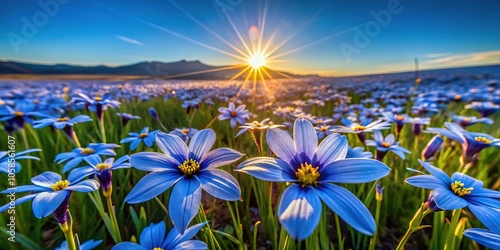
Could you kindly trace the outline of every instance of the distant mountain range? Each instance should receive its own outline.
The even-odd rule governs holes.
[[[203,63],[197,60],[191,61],[182,60],[175,62],[160,62],[156,61],[148,62],[140,62],[135,64],[112,67],[102,65],[96,66],[81,66],[62,64],[49,65],[8,61],[0,61],[0,74],[19,74],[42,75],[101,75],[124,76],[137,76],[147,78],[186,79],[208,80],[217,79],[230,79],[247,66],[226,69],[231,66],[211,66]],[[320,77],[316,75],[300,75],[277,71],[267,68],[270,75],[276,79],[288,76],[295,78],[310,77]],[[246,77],[246,73],[240,76],[239,79]],[[198,74],[193,74],[196,72],[201,72]]]

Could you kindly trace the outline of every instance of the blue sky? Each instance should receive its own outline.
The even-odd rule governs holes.
[[[249,32],[254,25],[258,35],[264,26],[262,44],[266,43],[276,30],[269,48],[276,48],[281,42],[286,41],[273,55],[285,54],[267,65],[271,68],[298,73],[318,73],[324,75],[346,75],[413,70],[413,59],[418,56],[422,68],[439,68],[500,63],[500,1],[468,0],[412,1],[408,0],[370,1],[321,1],[317,0],[297,1],[206,0],[168,1],[122,1],[46,0],[37,1],[19,0],[15,1],[2,1],[0,16],[0,59],[44,63],[66,63],[82,65],[116,65],[129,64],[141,61],[158,61],[199,60],[210,65],[228,65],[241,63],[241,60],[220,52],[220,50],[240,55],[223,41],[245,52],[244,47],[231,25],[231,21],[246,42],[250,44]],[[390,20],[381,24],[372,13],[390,14]],[[44,3],[51,7],[47,9],[38,3]],[[265,26],[260,21],[266,16]]]

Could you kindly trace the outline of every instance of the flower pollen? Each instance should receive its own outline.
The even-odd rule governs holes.
[[[190,159],[188,160],[186,160],[178,167],[185,175],[190,176],[191,176],[196,173],[200,170],[200,166],[198,162],[196,160]]]
[[[235,111],[231,111],[230,116],[233,117],[237,117],[237,112]]]
[[[141,139],[146,137],[149,135],[146,133],[143,133],[139,134],[138,138],[142,138]]]
[[[313,167],[311,164],[307,163],[302,163],[300,168],[295,172],[295,174],[299,181],[302,185],[303,188],[307,185],[315,185],[315,187],[318,183],[317,180],[319,179],[320,175],[319,170],[318,172],[318,167]]]
[[[81,153],[87,155],[94,153],[94,150],[90,148],[85,148],[81,150]]]
[[[390,147],[390,143],[386,142],[382,142],[382,144],[381,145],[386,148]]]
[[[452,191],[459,196],[462,197],[466,195],[471,194],[471,192],[474,188],[473,187],[465,188],[464,187],[465,184],[459,181],[456,181],[452,183],[451,186]]]
[[[65,117],[63,118],[57,118],[56,121],[58,122],[62,122],[69,121],[69,118]]]
[[[492,142],[492,140],[487,139],[489,138],[483,137],[475,137],[475,139],[474,137],[475,141],[487,144],[491,144]]]
[[[98,101],[102,101],[102,97],[98,96],[97,96],[93,98],[95,99],[93,100]]]
[[[405,120],[404,119],[404,116],[398,115],[396,115],[396,120],[401,121]]]
[[[363,131],[365,128],[365,126],[359,125],[355,125],[353,128],[354,131]]]
[[[18,117],[20,117],[24,116],[24,113],[19,111],[15,111],[17,112],[14,112],[14,115]]]
[[[111,166],[110,164],[104,163],[100,163],[96,165],[96,168],[101,171],[105,169],[109,169]]]
[[[70,183],[68,180],[62,180],[58,181],[50,186],[51,187],[53,191],[59,191],[64,189],[68,187]]]

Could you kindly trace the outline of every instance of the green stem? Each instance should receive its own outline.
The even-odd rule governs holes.
[[[335,217],[335,221],[337,233],[338,243],[338,248],[342,250],[343,248],[344,250],[344,243],[341,230],[339,217],[338,216],[336,213],[334,216]]]
[[[107,139],[106,141],[106,136],[104,124],[104,111],[102,115],[102,116],[99,122],[100,127],[101,131],[101,138],[104,144],[105,142],[106,144]]]
[[[155,197],[155,199],[159,205],[160,207],[163,211],[167,217],[169,217],[169,213],[168,210],[158,197]]]
[[[67,209],[68,217],[65,223],[59,224],[61,230],[64,234],[68,247],[69,250],[76,250],[76,243],[73,235],[72,226],[72,218],[70,213]]]
[[[376,208],[375,219],[376,227],[372,241],[370,245],[369,250],[374,250],[376,245],[378,236],[379,220],[380,216],[381,200],[377,199]]]
[[[423,228],[430,227],[428,226],[420,226],[421,223],[423,218],[430,213],[432,213],[432,210],[428,209],[426,203],[422,203],[420,208],[417,211],[412,219],[409,223],[409,227],[407,231],[398,245],[396,249],[397,250],[402,250],[410,237],[413,233]]]
[[[257,239],[258,227],[261,223],[261,221],[257,221],[254,226],[253,239],[253,243],[252,250],[256,250],[257,248]]]
[[[455,232],[458,222],[460,218],[461,213],[461,209],[457,209],[453,211],[453,213],[452,218],[447,238],[447,242],[444,248],[444,250],[454,249],[453,248],[455,236]]]
[[[72,134],[73,140],[75,144],[78,148],[81,148],[81,145],[78,137],[75,131],[73,131]]]
[[[112,202],[111,195],[112,191],[111,186],[109,190],[110,191],[103,191],[106,201],[108,208],[108,212],[112,223],[113,231],[113,232],[115,235],[117,242],[114,243],[118,243],[121,242],[121,238],[120,229],[117,221],[116,216]]]
[[[208,223],[207,222],[206,226],[210,236],[210,242],[214,248],[218,249],[222,249],[218,242],[213,234],[213,233]],[[199,212],[199,213],[201,216],[202,220],[206,222],[207,220],[204,208],[203,207],[202,203],[200,203]]]

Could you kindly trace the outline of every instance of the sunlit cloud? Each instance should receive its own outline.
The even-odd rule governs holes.
[[[461,54],[456,54],[433,59],[426,61],[425,64],[434,65],[438,64],[441,66],[453,66],[460,65],[483,64],[487,64],[500,63],[500,50],[495,50],[493,51],[487,51],[471,53]]]
[[[453,55],[453,53],[430,53],[432,54],[427,54],[422,57],[429,58],[438,58],[445,57]]]
[[[125,42],[133,44],[142,46],[144,45],[143,43],[138,41],[124,36],[118,35],[115,37]]]

